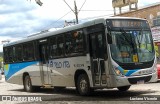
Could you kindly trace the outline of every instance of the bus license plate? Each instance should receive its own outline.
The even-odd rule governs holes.
[[[138,83],[136,84],[144,84],[144,80],[140,80],[136,82]]]

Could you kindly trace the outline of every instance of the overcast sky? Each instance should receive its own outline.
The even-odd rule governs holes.
[[[64,26],[64,20],[71,21],[75,19],[75,15],[65,3],[63,0],[41,0],[43,3],[42,7],[35,3],[35,0],[0,0],[0,52],[2,52],[2,46],[1,41],[4,40],[8,40],[12,41],[23,38],[34,33],[51,28],[60,28]],[[90,19],[97,18],[103,16],[109,16],[113,15],[112,0],[76,0],[77,6],[77,8],[81,10],[78,15],[80,23]],[[139,0],[138,3],[138,7],[140,8],[144,6],[158,2],[160,2],[160,0]],[[74,0],[66,0],[66,1],[70,6],[72,9],[74,6]],[[124,10],[128,10],[128,7],[124,9]]]

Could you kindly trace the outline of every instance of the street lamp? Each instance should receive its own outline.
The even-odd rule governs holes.
[[[43,3],[39,0],[35,0],[38,5],[42,6]],[[32,0],[30,0],[30,1],[31,1]]]

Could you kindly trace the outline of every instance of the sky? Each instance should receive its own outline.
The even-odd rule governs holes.
[[[64,0],[68,3],[67,4],[62,0],[41,0],[42,4],[44,5],[40,6],[36,4],[35,0],[0,0],[0,52],[2,52],[3,51],[2,46],[3,46],[2,41],[8,40],[10,41],[14,41],[25,38],[26,37],[32,34],[45,30],[52,28],[52,30],[55,30],[59,28],[63,28],[64,26],[64,21],[73,21],[75,20],[75,16],[73,12],[74,6],[74,0]],[[77,8],[79,11],[78,15],[79,23],[81,23],[88,20],[105,16],[112,16],[113,14],[112,0],[75,0],[77,5]],[[139,0],[138,2],[138,6],[139,8],[158,2],[160,2],[160,0]],[[126,8],[122,8],[122,11],[126,11],[130,7],[124,7]],[[72,9],[72,11],[68,6],[68,4]],[[118,13],[118,8],[117,11]]]

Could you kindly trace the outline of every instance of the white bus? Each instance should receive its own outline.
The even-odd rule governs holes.
[[[32,36],[22,40],[4,45],[3,49],[4,55],[4,60],[5,78],[7,82],[17,84],[23,85],[25,90],[30,92],[37,88],[42,87],[49,86],[53,87],[57,89],[68,87],[76,87],[76,89],[80,95],[87,95],[95,89],[112,88],[117,88],[121,91],[127,91],[132,84],[136,84],[148,82],[153,82],[157,81],[156,61],[152,35],[148,22],[144,19],[124,17],[111,17],[105,18],[97,19],[84,23],[73,26],[67,27],[56,31],[44,32],[38,35]]]

